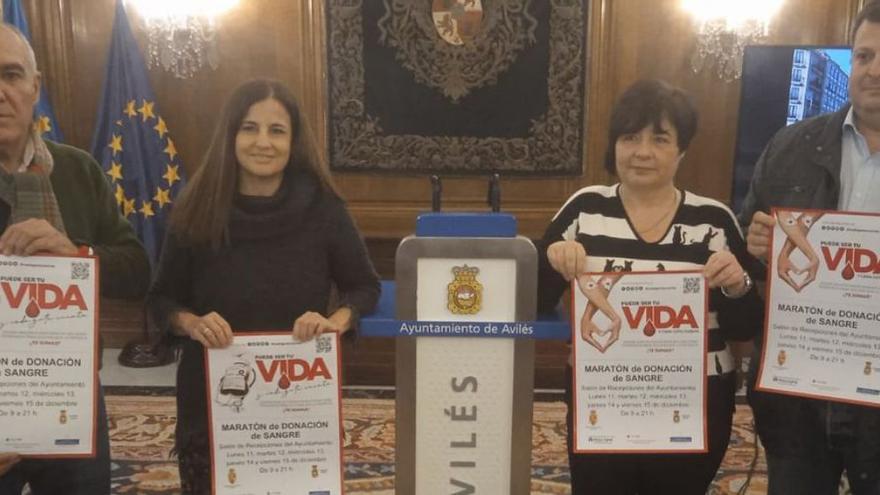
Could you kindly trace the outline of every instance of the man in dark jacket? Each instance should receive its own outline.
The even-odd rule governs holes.
[[[816,117],[780,130],[767,146],[758,162],[740,219],[750,223],[747,238],[749,252],[766,262],[774,220],[768,213],[771,207],[787,207],[880,213],[880,59],[880,1],[867,5],[854,21],[852,64],[849,86],[851,105],[835,113]],[[750,399],[755,415],[757,429],[767,453],[770,495],[837,495],[841,474],[846,471],[854,495],[880,495],[880,409],[834,402],[750,391]],[[753,359],[752,384],[759,357],[759,351]]]
[[[32,125],[32,117],[40,92],[40,74],[37,70],[33,50],[24,36],[12,26],[0,23],[0,234],[0,254],[24,256],[39,253],[58,255],[94,254],[98,257],[102,296],[137,298],[146,294],[150,273],[149,262],[129,223],[119,213],[112,193],[100,167],[87,153],[72,147],[43,141]],[[97,419],[96,457],[88,459],[21,459],[16,453],[0,452],[0,495],[20,495],[25,483],[29,483],[33,495],[102,495],[110,493],[110,466],[108,428],[103,396],[99,392],[96,415]]]

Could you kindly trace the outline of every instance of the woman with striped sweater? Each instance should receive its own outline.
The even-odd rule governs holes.
[[[750,280],[755,260],[748,255],[741,231],[731,211],[721,203],[678,188],[675,184],[676,172],[697,127],[697,110],[684,92],[658,80],[639,81],[626,90],[612,111],[605,167],[620,180],[612,186],[589,186],[575,193],[556,214],[539,244],[540,276],[539,306],[545,311],[554,307],[570,281],[585,272],[702,270],[709,286],[708,427],[708,454],[570,454],[573,494],[633,495],[637,494],[704,495],[726,451],[730,435],[735,386],[734,360],[727,342],[750,340],[763,325],[763,306]],[[572,432],[571,389],[566,393],[569,405],[568,428]]]

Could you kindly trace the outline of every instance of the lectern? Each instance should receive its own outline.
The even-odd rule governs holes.
[[[527,238],[516,235],[516,220],[512,215],[497,213],[475,214],[433,213],[419,216],[415,234],[402,240],[396,255],[396,310],[397,328],[396,371],[397,401],[396,493],[426,495],[460,493],[528,495],[530,491],[530,474],[534,349],[536,305],[537,265],[536,250]]]

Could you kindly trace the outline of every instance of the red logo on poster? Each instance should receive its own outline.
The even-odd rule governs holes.
[[[856,273],[871,273],[880,274],[880,256],[876,253],[868,249],[860,248],[837,248],[834,254],[828,246],[822,246],[822,252],[826,265],[830,271],[836,271],[843,262],[844,266],[841,273],[842,278],[846,280],[850,280],[854,277]]]
[[[24,311],[28,317],[35,318],[40,314],[41,310],[56,309],[65,310],[71,307],[81,310],[88,310],[78,285],[71,285],[65,288],[60,287],[54,284],[42,283],[26,283],[0,282],[3,294],[10,308],[15,309],[19,308],[26,298],[28,302]]]
[[[647,336],[653,336],[657,330],[674,330],[686,326],[693,328],[698,328],[697,322],[689,305],[684,305],[677,312],[674,307],[664,306],[639,306],[633,312],[633,308],[629,306],[623,306],[623,312],[629,326],[634,329],[641,327],[644,320],[643,332]]]
[[[256,360],[257,367],[264,381],[268,383],[272,383],[276,381],[276,376],[280,375],[277,379],[277,383],[280,389],[285,390],[289,387],[292,382],[307,381],[312,381],[320,377],[328,380],[333,379],[322,357],[318,357],[311,364],[308,360],[294,358],[282,360],[278,359],[270,361],[268,367],[265,360]]]

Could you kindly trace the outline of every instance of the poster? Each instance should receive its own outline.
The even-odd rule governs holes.
[[[256,334],[236,334],[232,345],[224,349],[209,349],[206,356],[214,493],[226,495],[275,494],[300,493],[308,495],[338,495],[342,493],[342,438],[340,400],[340,366],[338,333],[328,333],[306,342],[295,342],[289,332]]]
[[[706,410],[707,295],[706,282],[700,272],[662,272],[585,273],[573,282],[572,344],[574,355],[574,451],[580,453],[706,452]]]
[[[0,422],[3,426],[3,433],[0,437],[0,452],[15,452],[27,457],[95,457],[97,374],[98,265],[95,258],[34,256],[30,257],[0,256]]]
[[[880,407],[880,235],[880,215],[828,211],[779,209],[774,211],[778,222],[772,234],[771,254],[768,264],[767,310],[763,352],[757,387],[765,391]]]

